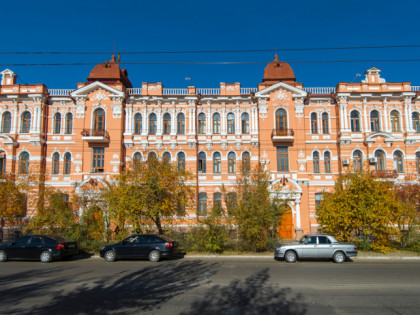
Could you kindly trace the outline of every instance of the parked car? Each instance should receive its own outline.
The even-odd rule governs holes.
[[[162,235],[146,234],[141,235],[133,235],[116,244],[105,246],[101,249],[100,254],[106,261],[111,262],[115,261],[116,259],[131,258],[148,258],[151,262],[156,262],[165,257],[171,257],[178,254],[178,243],[170,238]]]
[[[0,245],[0,262],[3,262],[7,260],[39,260],[45,263],[55,260],[70,257],[78,253],[78,247],[76,242],[72,242],[60,237],[53,237],[41,235],[27,235],[22,237],[18,238],[13,241]]]
[[[296,262],[299,259],[318,259],[316,258],[325,259],[331,259],[337,263],[342,263],[348,259],[348,258],[357,256],[357,247],[353,244],[346,244],[338,242],[333,236],[327,235],[306,235],[301,238],[299,242],[294,244],[287,244],[277,245],[274,250],[274,257],[278,260],[284,260],[290,263]]]

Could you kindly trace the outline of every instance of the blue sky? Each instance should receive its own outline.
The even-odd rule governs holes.
[[[51,0],[33,1],[6,1],[1,4],[2,28],[0,46],[0,52],[23,51],[55,51],[112,52],[115,41],[115,52],[134,51],[235,50],[395,45],[420,45],[419,1],[358,0],[338,1],[266,1],[237,0],[165,1],[111,1],[107,0],[97,1],[80,0],[64,1]],[[128,69],[129,77],[134,87],[140,87],[142,82],[162,82],[166,88],[183,88],[189,85],[205,88],[218,87],[220,82],[241,82],[242,87],[255,87],[262,80],[265,64],[274,59],[274,51],[269,52],[121,55],[121,62],[213,62],[223,61],[265,62],[263,64],[215,65],[121,65]],[[334,86],[341,81],[361,81],[355,76],[374,66],[382,70],[382,75],[388,82],[409,81],[414,85],[420,85],[420,62],[318,63],[291,64],[298,81],[308,87],[321,86]],[[393,59],[420,59],[420,48],[407,48],[313,51],[278,51],[279,59],[286,61]],[[84,82],[93,66],[0,66],[0,71],[8,67],[19,75],[18,83],[44,83],[50,88],[76,88],[76,82]],[[21,63],[99,63],[110,59],[110,54],[73,55],[24,55],[0,54],[0,64]]]

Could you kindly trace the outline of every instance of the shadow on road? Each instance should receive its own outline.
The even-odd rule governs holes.
[[[267,268],[259,272],[250,276],[242,281],[237,280],[233,281],[227,286],[221,286],[217,285],[208,290],[203,299],[197,299],[190,307],[191,311],[182,313],[184,315],[189,315],[198,314],[202,315],[209,314],[229,314],[233,315],[254,314],[286,314],[303,315],[306,311],[306,306],[302,301],[302,295],[293,295],[290,289],[286,288],[279,288],[276,284],[268,284],[269,276]]]
[[[25,286],[13,288],[11,294],[4,296],[4,291],[0,293],[3,305],[16,302],[15,297],[30,299],[40,295],[48,295],[52,297],[48,302],[41,303],[31,308],[22,305],[18,306],[9,305],[7,313],[32,314],[90,314],[99,313],[103,314],[118,313],[129,313],[143,311],[151,311],[159,309],[161,305],[176,296],[184,293],[206,282],[216,271],[218,263],[211,264],[195,261],[169,264],[160,263],[147,267],[135,272],[115,274],[109,276],[92,279],[87,274],[85,282],[82,277],[75,280],[70,277],[60,277],[65,271],[58,272],[59,277],[33,283],[29,286]],[[28,280],[32,277],[43,276],[39,274],[35,275],[26,274]]]

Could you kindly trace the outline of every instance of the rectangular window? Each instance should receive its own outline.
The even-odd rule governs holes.
[[[318,208],[318,207],[321,203],[321,202],[324,198],[322,193],[315,193],[315,207]]]
[[[103,173],[104,171],[104,148],[93,148],[92,155],[92,168],[91,172],[94,173]]]
[[[198,211],[199,211],[198,215],[203,216],[207,215],[207,194],[205,193],[200,193],[199,196],[199,207]]]
[[[217,214],[221,214],[222,208],[222,197],[221,193],[214,193],[213,196],[213,212],[214,210]]]
[[[277,149],[277,171],[287,171],[289,170],[288,165],[288,147],[286,146],[278,146]]]
[[[232,192],[231,192],[227,194],[227,205],[226,203],[228,214],[231,215],[232,215],[234,210],[236,206],[237,201],[236,200],[236,193]]]

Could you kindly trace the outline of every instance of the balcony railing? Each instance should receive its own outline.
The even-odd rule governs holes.
[[[335,87],[304,87],[303,90],[312,94],[328,94],[335,93]]]
[[[50,96],[68,96],[71,92],[76,91],[73,89],[48,89],[48,92]]]
[[[189,93],[188,89],[176,88],[164,88],[163,91],[163,95],[188,95]]]
[[[397,178],[398,176],[397,172],[394,170],[373,170],[375,171],[371,171],[371,173],[372,177],[377,178]]]
[[[294,142],[294,130],[292,129],[287,129],[279,130],[275,129],[272,131],[271,138],[273,142],[292,143]]]
[[[108,131],[104,130],[88,129],[83,129],[81,133],[82,136],[84,140],[91,141],[98,141],[102,142],[104,141],[106,142],[110,140],[110,137]]]
[[[280,130],[274,129],[272,133],[272,138],[275,137],[293,137],[294,135],[294,130],[292,129],[284,129]]]
[[[126,90],[129,95],[141,95],[142,93],[142,88],[127,88]]]

